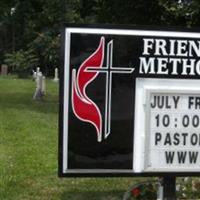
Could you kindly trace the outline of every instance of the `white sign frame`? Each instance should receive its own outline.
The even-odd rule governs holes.
[[[134,122],[135,127],[134,134],[135,132],[134,141],[134,157],[133,166],[134,172],[138,173],[147,172],[174,172],[178,170],[180,172],[196,172],[200,171],[200,163],[198,168],[193,166],[189,167],[170,167],[166,166],[165,168],[154,167],[154,168],[147,166],[148,161],[149,157],[149,153],[147,149],[149,139],[148,135],[149,129],[149,122],[150,118],[149,113],[150,109],[148,105],[150,100],[150,93],[159,93],[163,94],[167,93],[184,94],[200,94],[200,80],[176,79],[161,79],[155,78],[151,79],[141,78],[136,78],[136,88],[135,111],[135,124]],[[145,122],[142,125],[141,122]]]

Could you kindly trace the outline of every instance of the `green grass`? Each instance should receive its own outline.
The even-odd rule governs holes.
[[[35,89],[35,82],[27,79],[17,79],[11,76],[5,77],[0,76],[0,200],[102,200],[106,199],[113,200],[121,200],[124,193],[130,184],[137,180],[132,178],[68,178],[62,179],[57,177],[57,157],[58,123],[58,84],[50,80],[47,80],[47,94],[42,102],[33,101],[32,97]]]
[[[35,88],[35,82],[27,79],[17,79],[12,76],[4,77],[0,75],[0,200],[122,200],[123,195],[128,188],[134,183],[144,180],[144,178],[76,178],[58,178],[57,173],[58,119],[58,84],[51,80],[47,80],[47,93],[43,101],[35,101],[32,99]],[[182,197],[185,192],[190,198],[183,199],[199,199],[200,193],[200,183],[199,179],[189,179],[178,195]],[[192,192],[191,185],[195,186],[195,192]],[[181,184],[184,182],[180,179]]]

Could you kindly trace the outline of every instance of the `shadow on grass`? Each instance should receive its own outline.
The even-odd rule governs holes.
[[[115,191],[86,191],[78,192],[80,191],[74,192],[76,191],[72,192],[64,192],[62,196],[61,195],[61,200],[93,200],[122,200],[124,192],[123,190],[117,190]]]

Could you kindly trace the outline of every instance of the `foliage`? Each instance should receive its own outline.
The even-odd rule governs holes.
[[[145,25],[157,25],[161,24],[162,17],[162,7],[159,5],[158,0],[142,1],[144,0],[126,0],[126,3],[120,0],[108,0],[110,1],[103,0],[99,0],[96,7],[97,16],[97,20],[102,23],[126,24]]]
[[[147,181],[136,184],[131,186],[124,195],[123,200],[142,200],[146,199],[151,200],[155,200],[157,197],[157,186],[154,181],[150,180],[152,181]]]
[[[197,199],[198,198],[199,200],[200,183],[200,179],[198,177],[194,178],[194,177],[192,178],[186,177],[184,178],[179,178],[177,182],[177,194],[179,197],[179,198],[184,200],[185,198],[185,200],[190,199],[195,199],[193,198]]]
[[[1,0],[0,5],[0,60],[2,63],[4,54],[29,48],[34,49],[39,60],[39,67],[47,74],[54,68],[60,65],[61,31],[64,23],[87,23],[122,24],[172,26],[196,27],[200,25],[200,7],[199,0],[151,0],[147,1],[139,0],[126,0],[126,4],[121,0],[37,0]]]
[[[46,76],[50,70],[50,66],[53,70],[55,67],[59,67],[59,63],[60,47],[60,35],[59,33],[56,37],[55,34],[53,31],[47,31],[43,33],[38,33],[37,37],[29,44],[29,46],[32,50],[33,48],[36,53],[37,51],[37,57],[38,57],[40,61],[40,65],[43,66],[47,65],[49,68],[48,72],[46,69],[46,68],[42,70],[45,72]]]
[[[33,54],[32,50],[26,50],[28,51],[21,50],[11,53],[9,53],[5,55],[5,60],[4,60],[6,64],[13,67],[15,71],[20,72],[24,72],[31,68],[38,63],[38,58]]]
[[[160,0],[160,4],[163,8],[164,12],[163,13],[163,18],[167,25],[175,26],[179,25],[180,26],[187,26],[187,27],[191,26],[191,21],[192,7],[192,3],[195,1],[185,0]]]
[[[157,198],[157,190],[159,183],[156,181],[150,180],[148,181],[147,181],[135,184],[129,187],[127,191],[126,191],[124,195],[123,200],[145,200],[143,199],[153,200]],[[184,177],[182,178],[177,178],[176,185],[176,195],[178,200],[199,199],[200,193],[200,180],[197,176],[196,178],[192,177]]]
[[[76,22],[81,22],[79,13],[80,1],[78,0],[35,0],[30,0],[24,1],[20,0],[10,1],[3,0],[0,4],[4,8],[0,15],[0,44],[3,49],[0,49],[0,53],[4,54],[9,53],[16,51],[23,50],[30,48],[37,52],[37,56],[39,60],[39,65],[42,70],[45,67],[54,65],[59,66],[60,44],[60,40],[61,28],[65,22],[71,23]],[[15,12],[11,12],[12,8],[14,8]]]
[[[172,26],[192,27],[198,27],[200,24],[200,7],[199,0],[159,0],[159,4],[161,5],[163,12],[162,17],[165,25],[166,24]]]

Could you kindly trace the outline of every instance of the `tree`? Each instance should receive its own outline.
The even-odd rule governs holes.
[[[10,53],[21,50],[25,51],[30,50],[39,60],[39,65],[43,71],[47,74],[52,71],[54,67],[59,67],[59,59],[61,43],[61,29],[64,23],[87,23],[120,24],[148,25],[175,26],[183,26],[192,27],[200,25],[200,5],[198,0],[151,0],[147,1],[141,0],[128,0],[124,1],[120,0],[1,0],[0,5],[0,59],[3,63],[3,54]],[[10,11],[14,8],[14,12]]]
[[[195,2],[191,0],[160,0],[160,5],[162,5],[164,11],[163,14],[163,18],[167,25],[176,26],[189,27],[193,24],[192,23],[191,15],[193,11],[192,7],[194,7],[191,5]]]
[[[126,2],[119,0],[108,0],[110,1],[102,0],[97,0],[96,3],[97,20],[102,23],[126,24],[147,25],[158,25],[162,24],[162,12],[161,8],[162,8],[157,0],[144,1],[142,0],[126,0]]]
[[[25,51],[30,50],[39,58],[39,65],[46,74],[49,70],[48,71],[47,67],[52,66],[58,66],[59,62],[60,39],[60,35],[62,24],[65,22],[71,23],[80,21],[79,11],[79,7],[80,3],[79,0],[38,0],[16,0],[11,3],[4,1],[3,0],[3,4],[6,9],[4,10],[5,16],[1,15],[0,19],[4,25],[2,29],[5,31],[0,33],[8,39],[4,46],[4,50],[3,54],[8,53],[15,53],[15,51],[21,50]],[[13,6],[15,8],[15,12],[11,15],[9,12]]]
[[[5,55],[5,63],[14,68],[18,73],[21,77],[26,77],[28,73],[30,73],[32,67],[38,63],[38,59],[31,51],[31,50],[26,51],[20,50],[15,52],[9,54],[9,53]]]

